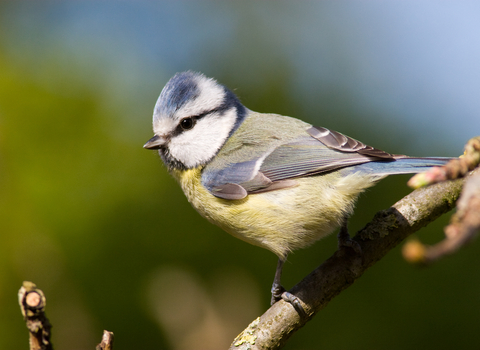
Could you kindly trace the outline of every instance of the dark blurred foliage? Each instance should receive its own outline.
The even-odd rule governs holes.
[[[402,95],[388,115],[388,100],[359,102],[368,95],[357,80],[350,89],[347,77],[357,75],[361,60],[341,44],[345,33],[327,29],[348,24],[336,24],[345,5],[319,5],[309,12],[309,5],[273,4],[205,2],[158,3],[90,2],[23,2],[1,3],[0,13],[4,23],[0,35],[0,305],[0,349],[28,349],[27,334],[15,298],[23,280],[33,280],[47,295],[47,313],[52,323],[55,349],[92,349],[105,329],[115,332],[115,349],[224,349],[237,334],[268,307],[276,257],[271,253],[236,240],[207,222],[192,209],[155,154],[141,149],[144,142],[151,137],[151,112],[161,88],[176,70],[197,69],[231,87],[249,109],[295,116],[340,131],[387,151],[420,155],[452,156],[460,153],[462,143],[479,132],[479,121],[466,114],[465,119],[445,107],[442,122],[434,123],[437,105],[419,104],[419,111],[427,111],[424,121],[411,111],[416,101]],[[476,242],[456,255],[422,270],[405,264],[396,248],[328,306],[287,344],[287,349],[424,349],[471,349],[479,345],[477,328],[480,311],[480,283],[477,269],[480,246]],[[384,209],[409,192],[405,184],[408,176],[388,178],[362,196],[349,226],[352,232],[361,228],[379,209]],[[337,240],[332,236],[308,249],[291,255],[283,273],[285,287],[292,286],[333,253]],[[312,56],[308,66],[301,68],[302,58],[293,34],[301,26],[311,26],[309,47],[317,44],[332,55]],[[440,240],[448,215],[418,233],[426,243]],[[459,130],[441,124],[458,117]],[[383,92],[385,82],[374,81],[374,91]],[[468,135],[461,132],[465,123],[473,123]],[[329,75],[321,65],[338,68]],[[324,21],[307,23],[317,16]],[[394,87],[389,98],[396,100]],[[319,76],[326,79],[317,86]]]

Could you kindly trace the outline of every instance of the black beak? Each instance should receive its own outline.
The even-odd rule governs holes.
[[[160,136],[156,135],[147,141],[143,147],[146,149],[153,150],[159,149],[164,145],[166,141],[165,138],[164,138]]]

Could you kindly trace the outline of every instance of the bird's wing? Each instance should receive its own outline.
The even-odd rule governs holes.
[[[282,188],[291,187],[296,184],[295,178],[319,174],[351,166],[373,161],[391,161],[401,156],[395,156],[367,145],[337,132],[329,130],[325,128],[311,127],[305,134],[278,146],[272,150],[245,162],[230,164],[220,168],[211,169],[207,166],[202,175],[202,183],[214,196],[226,199],[243,199],[249,194],[270,191]]]
[[[318,140],[330,148],[345,152],[356,152],[363,155],[379,158],[390,159],[394,159],[403,156],[399,155],[394,155],[367,145],[359,141],[335,131],[326,128],[313,126],[307,130],[306,130],[309,135]]]

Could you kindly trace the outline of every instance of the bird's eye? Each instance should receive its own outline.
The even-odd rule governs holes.
[[[187,130],[192,129],[195,123],[194,119],[190,117],[189,117],[180,121],[180,125],[183,130]]]

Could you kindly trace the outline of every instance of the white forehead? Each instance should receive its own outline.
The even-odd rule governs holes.
[[[156,118],[154,114],[153,123],[153,130],[155,135],[165,135],[169,134],[177,127],[178,123],[178,122],[173,119],[169,118]]]

